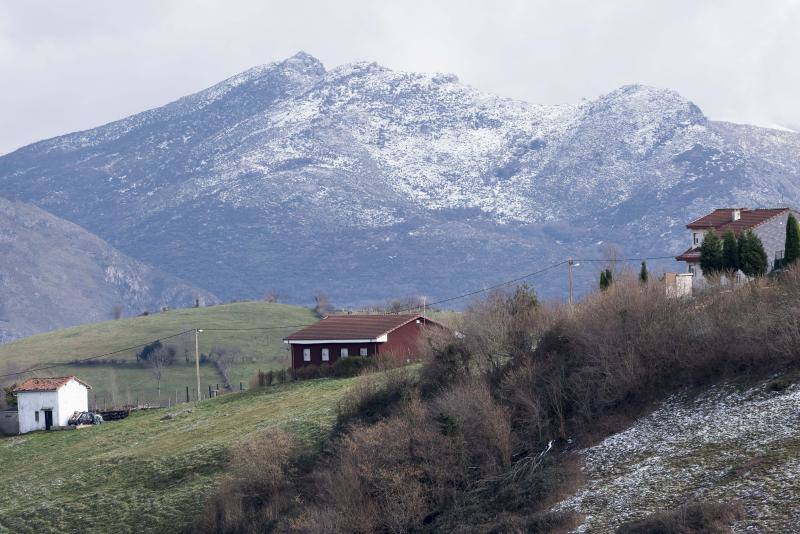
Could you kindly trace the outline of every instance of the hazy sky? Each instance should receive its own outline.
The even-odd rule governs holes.
[[[235,1],[167,0],[113,2],[88,0],[72,1],[0,0],[0,154],[42,138],[96,126],[170,101],[213,84],[254,65],[282,59],[302,49],[321,59],[327,67],[367,59],[397,70],[454,72],[463,82],[493,93],[541,103],[575,102],[600,95],[628,82],[673,88],[699,105],[710,118],[763,125],[782,125],[800,129],[800,0],[740,1],[665,0],[619,1],[358,1]]]

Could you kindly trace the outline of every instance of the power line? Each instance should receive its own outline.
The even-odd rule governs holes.
[[[426,304],[426,306],[433,306],[457,300],[489,291],[531,278],[570,262],[614,262],[674,259],[674,256],[660,256],[658,257],[646,257],[611,259],[581,259],[563,260],[527,274],[486,287]],[[198,330],[193,328],[172,335],[166,336],[140,344],[85,358],[38,367],[22,371],[0,375],[0,379],[45,370],[61,367],[72,364],[81,363],[113,355],[130,350],[144,347],[153,343],[167,340]],[[300,324],[296,325],[286,325],[266,327],[234,328],[201,328],[202,331],[238,332],[275,330],[293,328],[300,328],[311,326],[310,324]],[[398,313],[417,310],[418,306],[394,311]]]
[[[564,260],[550,265],[542,269],[487,287],[444,299],[436,301],[430,303],[426,303],[426,306],[432,306],[460,299],[475,295],[495,289],[536,276],[559,266],[566,264],[569,260]],[[417,310],[419,306],[397,310],[395,313]]]
[[[5,374],[0,376],[2,378],[44,370],[60,367],[67,365],[76,364],[113,355],[130,350],[144,347],[153,343],[171,339],[190,332],[194,331],[194,329],[177,333],[172,335],[166,336],[140,344],[119,349],[110,352],[92,356],[86,358],[73,360],[34,368],[23,371]]]
[[[603,263],[622,262],[641,261],[654,260],[675,259],[675,256],[659,256],[657,257],[637,257],[627,258],[605,259],[573,259],[574,262],[599,262]]]

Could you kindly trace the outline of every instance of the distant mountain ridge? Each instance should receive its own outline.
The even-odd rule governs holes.
[[[101,127],[35,143],[0,158],[0,194],[12,194],[90,229],[121,250],[226,298],[251,297],[276,286],[294,302],[308,302],[314,293],[323,291],[343,305],[421,293],[436,299],[531,271],[570,255],[600,257],[604,245],[615,242],[626,255],[678,254],[686,246],[684,223],[713,208],[729,205],[751,206],[800,205],[800,134],[708,120],[697,106],[673,91],[631,84],[577,105],[536,105],[490,95],[459,83],[455,75],[400,73],[372,63],[357,63],[328,70],[314,57],[302,52],[285,60],[250,69],[219,84],[161,107]],[[555,270],[534,283],[545,296],[563,296],[566,274]],[[583,291],[595,283],[594,269],[588,265],[575,270]]]
[[[140,314],[146,311],[157,311],[162,307],[184,307],[193,305],[197,297],[203,304],[219,302],[215,296],[123,254],[92,234],[74,224],[58,218],[34,206],[19,201],[13,202],[0,197],[0,343],[41,332],[88,322],[95,322],[112,318],[115,307],[119,306],[119,314],[127,316]]]

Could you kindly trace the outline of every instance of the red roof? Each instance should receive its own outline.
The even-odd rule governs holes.
[[[695,262],[699,262],[700,258],[700,248],[690,248],[683,253],[676,257],[676,261]]]
[[[427,323],[438,324],[418,314],[394,315],[377,315],[351,314],[349,315],[336,315],[325,317],[317,323],[294,333],[283,339],[287,341],[346,340],[374,340],[402,326],[418,319],[422,319]]]
[[[789,208],[784,207],[782,208],[758,209],[751,210],[746,208],[729,208],[717,209],[711,213],[692,222],[686,225],[688,229],[713,229],[717,234],[721,235],[730,230],[737,234],[753,228],[773,218],[786,212]],[[735,209],[739,209],[740,213],[740,218],[734,222],[733,217],[733,213]]]
[[[91,386],[73,375],[72,376],[62,377],[40,378],[30,378],[14,388],[16,392],[37,392],[56,391],[70,381],[75,380],[89,389],[91,389]]]

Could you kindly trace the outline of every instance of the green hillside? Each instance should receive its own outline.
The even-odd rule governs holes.
[[[263,391],[250,391],[165,409],[140,412],[124,420],[74,431],[42,432],[0,439],[0,488],[0,532],[176,532],[188,527],[214,491],[214,481],[224,467],[230,446],[245,437],[277,427],[293,433],[313,448],[319,445],[335,423],[337,401],[347,390],[353,379],[324,379],[275,386]]]
[[[200,351],[206,355],[215,347],[235,348],[239,355],[231,366],[229,374],[232,385],[238,389],[240,381],[245,384],[257,370],[289,365],[288,353],[281,339],[299,326],[317,321],[310,309],[276,303],[256,302],[243,302],[202,308],[177,309],[147,316],[84,325],[34,336],[0,346],[0,375],[50,364],[70,361],[107,353],[196,328],[205,329],[200,335]],[[138,398],[153,402],[157,401],[157,382],[148,368],[135,363],[136,350],[127,350],[104,358],[118,360],[115,365],[62,365],[22,376],[53,376],[75,374],[91,384],[90,405],[96,398],[98,406],[133,402]],[[165,404],[168,397],[185,400],[185,387],[196,384],[194,361],[194,334],[190,333],[163,342],[175,347],[178,353],[176,363],[166,368],[162,376],[161,399]],[[201,367],[202,389],[222,383],[222,377],[214,365],[208,363]],[[251,330],[277,326],[287,327],[265,330]]]

